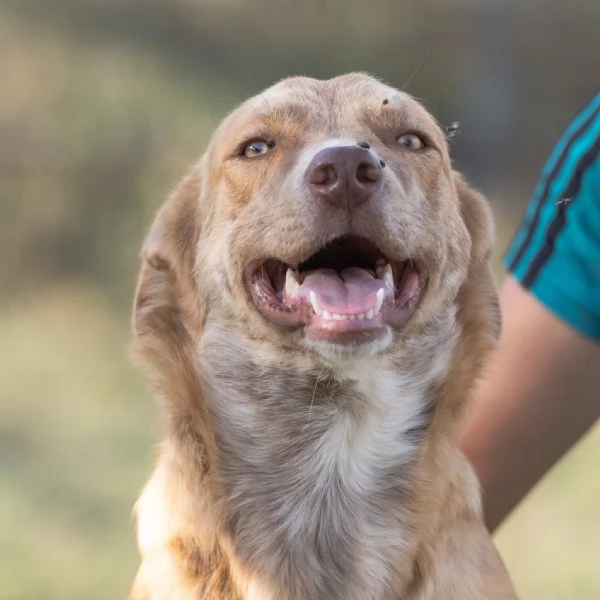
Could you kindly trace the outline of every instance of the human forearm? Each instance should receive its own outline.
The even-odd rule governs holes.
[[[495,529],[513,508],[555,463],[591,426],[600,415],[600,346],[578,334],[549,312],[510,276],[504,284],[501,296],[503,326],[500,344],[490,364],[488,373],[477,389],[475,408],[462,436],[462,448],[475,467],[483,488],[486,523],[491,530]]]

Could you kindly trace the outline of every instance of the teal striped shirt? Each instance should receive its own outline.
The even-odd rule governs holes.
[[[546,307],[579,332],[600,342],[600,91],[594,98],[574,119],[559,140],[542,172],[526,214],[505,257],[504,264],[508,271]]]

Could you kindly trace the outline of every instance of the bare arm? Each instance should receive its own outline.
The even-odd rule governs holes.
[[[473,414],[468,422],[461,441],[462,449],[473,464],[482,484],[486,524],[492,532],[517,504],[570,447],[575,444],[600,416],[600,345],[580,335],[546,309],[513,278],[508,276],[502,289],[500,301],[503,320],[500,344],[490,364],[488,375],[481,383],[476,393],[477,403]]]

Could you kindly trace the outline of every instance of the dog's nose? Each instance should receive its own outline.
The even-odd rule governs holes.
[[[306,172],[306,179],[309,186],[316,196],[339,207],[351,208],[360,205],[369,199],[382,186],[382,167],[369,150],[358,146],[338,146],[323,149],[316,154],[309,165]]]

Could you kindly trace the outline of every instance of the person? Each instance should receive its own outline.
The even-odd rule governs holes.
[[[476,392],[477,401],[461,438],[461,447],[474,466],[482,485],[486,524],[492,532],[560,457],[579,440],[600,416],[600,95],[599,91],[591,102],[575,117],[558,142],[543,171],[524,219],[505,257],[504,264],[508,272],[500,293],[502,329],[499,345]]]

